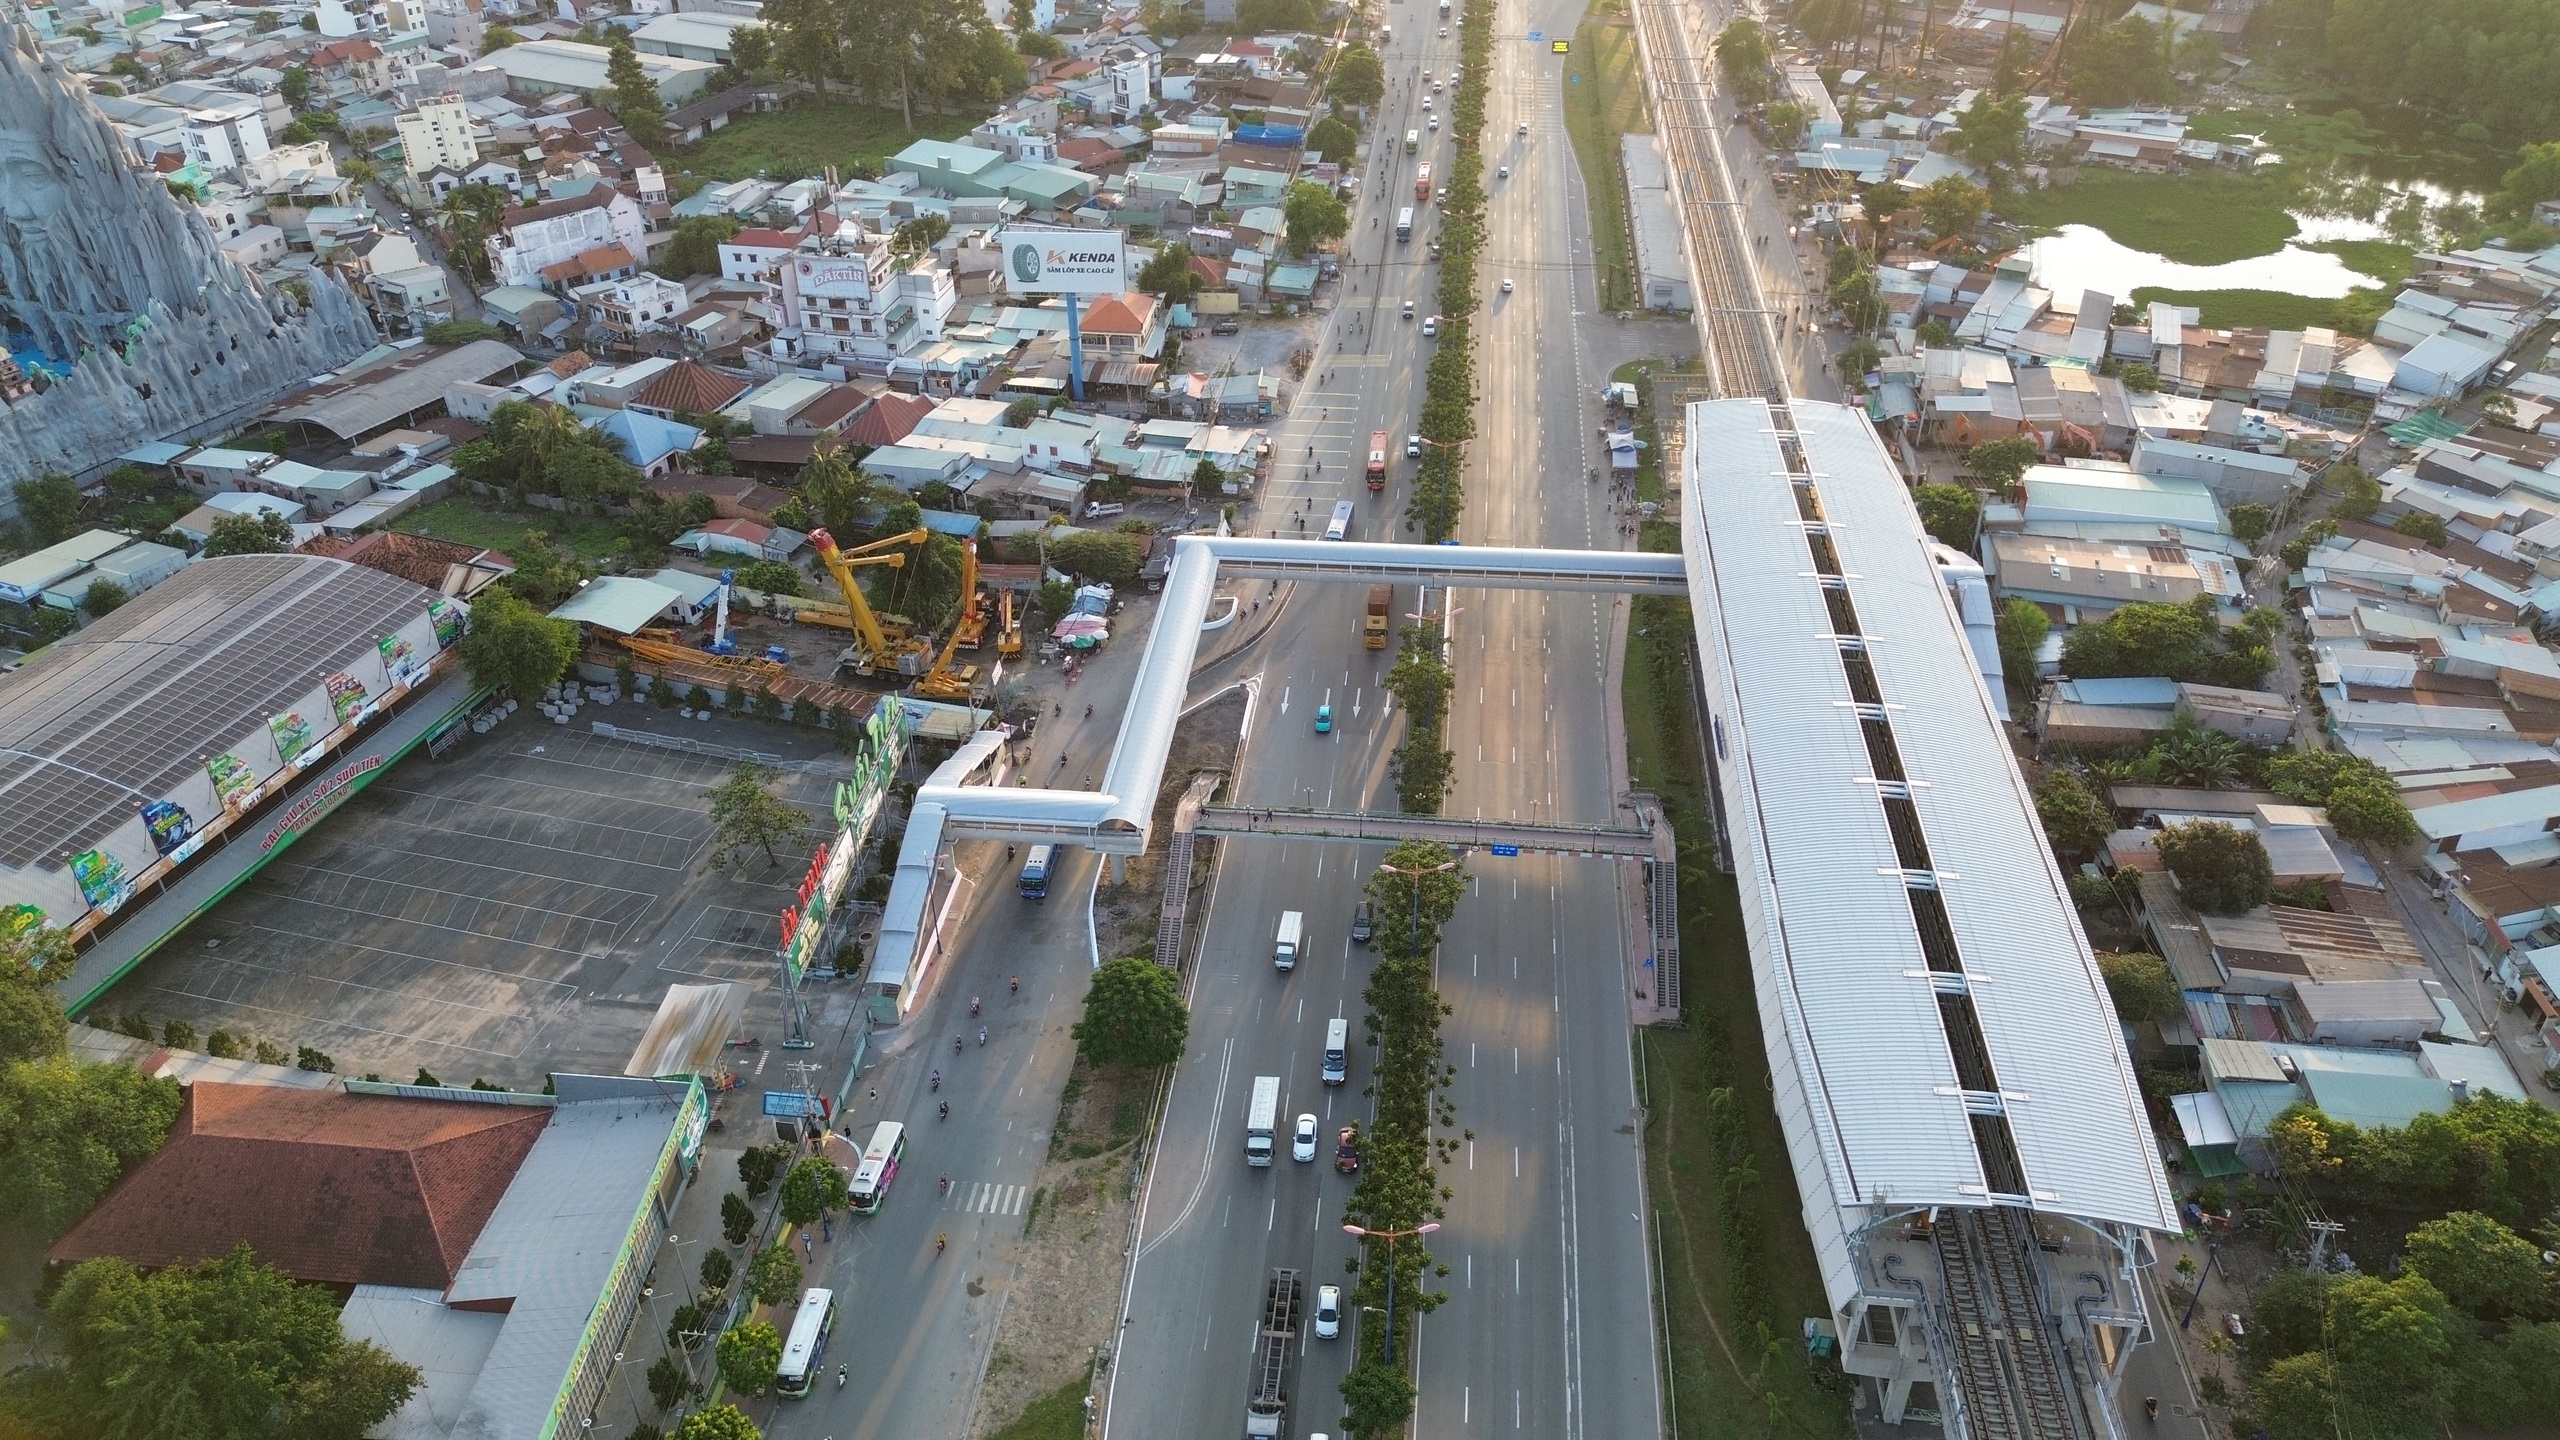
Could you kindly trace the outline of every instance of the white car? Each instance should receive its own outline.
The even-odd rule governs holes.
[[[1417,434],[1409,434],[1405,444],[1405,453],[1408,458],[1419,458],[1422,452],[1422,438]]]
[[[1439,317],[1435,315],[1424,319],[1421,333],[1426,338],[1435,338],[1439,328]]]
[[[1311,1162],[1315,1159],[1317,1146],[1317,1117],[1312,1114],[1301,1114],[1297,1119],[1292,1142],[1292,1159],[1299,1162]]]
[[[1409,320],[1415,317],[1415,301],[1407,300],[1402,303],[1401,318]]]
[[[1516,133],[1521,136],[1526,136],[1529,132],[1529,127],[1528,122],[1519,122]]]
[[[1506,165],[1498,167],[1498,179],[1507,179],[1510,173],[1509,167]]]
[[[1314,1336],[1318,1339],[1333,1339],[1338,1337],[1340,1329],[1340,1288],[1334,1285],[1322,1285],[1318,1289],[1314,1317]]]
[[[1432,96],[1427,94],[1422,99],[1422,107],[1427,111],[1432,110]]]
[[[1439,27],[1438,34],[1440,38],[1446,38],[1448,34],[1448,28],[1446,25]]]
[[[1427,128],[1435,132],[1440,128],[1440,117],[1435,113],[1430,116]]]

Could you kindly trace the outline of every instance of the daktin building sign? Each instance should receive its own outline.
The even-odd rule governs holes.
[[[1128,288],[1125,231],[1045,228],[1011,228],[998,233],[1008,287],[1016,293],[1094,295],[1122,292]]]

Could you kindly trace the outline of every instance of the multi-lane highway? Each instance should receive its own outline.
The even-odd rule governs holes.
[[[1448,1171],[1447,1227],[1432,1239],[1449,1302],[1400,1340],[1419,1349],[1419,1433],[1627,1436],[1660,1432],[1626,987],[1630,878],[1613,863],[1479,859],[1438,963],[1459,1124],[1474,1133]],[[1316,1074],[1326,1021],[1343,1016],[1358,1037],[1369,960],[1346,931],[1376,849],[1338,843],[1230,841],[1208,899],[1193,984],[1193,1029],[1149,1179],[1121,1346],[1106,1385],[1105,1433],[1130,1440],[1232,1433],[1240,1427],[1260,1284],[1272,1265],[1297,1266],[1310,1283],[1344,1283],[1354,1244],[1337,1229],[1353,1182],[1320,1159],[1255,1170],[1243,1161],[1244,1103],[1257,1074],[1282,1078],[1282,1120],[1314,1113],[1321,1131],[1367,1113],[1368,1054],[1355,1045],[1349,1084],[1326,1088]],[[1577,327],[1592,302],[1582,194],[1561,120],[1558,61],[1526,33],[1571,34],[1574,6],[1505,7],[1484,137],[1490,207],[1477,334],[1482,406],[1468,464],[1464,542],[1607,548],[1621,543],[1606,485],[1594,482],[1594,388]],[[1438,270],[1425,258],[1435,212],[1426,206],[1409,245],[1391,233],[1422,159],[1445,175],[1451,150],[1419,104],[1421,70],[1448,77],[1458,53],[1428,6],[1390,4],[1389,86],[1344,268],[1350,284],[1314,366],[1318,379],[1276,438],[1282,461],[1260,524],[1287,534],[1346,497],[1357,506],[1354,539],[1405,539],[1398,513],[1413,470],[1400,445],[1418,409]],[[1450,813],[1608,824],[1617,786],[1606,698],[1613,602],[1607,597],[1461,591],[1452,625],[1459,702],[1448,741],[1458,760]],[[1257,698],[1238,783],[1244,805],[1393,808],[1388,759],[1401,730],[1378,682],[1391,655],[1359,648],[1360,586],[1302,586],[1260,649],[1218,675],[1251,675]],[[1337,1431],[1349,1342],[1302,1340],[1295,1432]],[[1273,932],[1286,909],[1307,915],[1309,956],[1286,975],[1272,966]],[[1388,495],[1369,497],[1358,473],[1371,430],[1399,441]],[[1313,733],[1313,708],[1330,703],[1334,733]],[[1430,141],[1413,157],[1401,149],[1408,128]]]

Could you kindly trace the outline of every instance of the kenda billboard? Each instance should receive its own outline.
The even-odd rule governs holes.
[[[1007,286],[1016,293],[1099,295],[1128,289],[1125,231],[1046,228],[1013,228],[998,232]]]

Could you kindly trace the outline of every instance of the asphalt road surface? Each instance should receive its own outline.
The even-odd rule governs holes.
[[[884,1118],[906,1123],[910,1142],[904,1165],[878,1213],[834,1220],[834,1240],[815,1246],[807,1283],[837,1290],[841,1317],[826,1358],[827,1376],[806,1400],[780,1402],[767,1436],[875,1440],[964,1435],[972,1393],[988,1355],[1060,1090],[1074,1054],[1067,1028],[1077,1016],[1089,975],[1086,908],[1098,860],[1088,853],[1064,851],[1044,903],[1019,899],[998,846],[972,846],[971,869],[984,877],[917,1015],[898,1028],[855,1087],[845,1112],[857,1147]],[[831,1372],[847,1365],[848,1382],[839,1390]],[[972,997],[983,1001],[979,1018],[968,1015]],[[947,1197],[937,1185],[944,1174],[954,1182]],[[948,1236],[948,1249],[935,1251],[936,1234]]]
[[[1477,858],[1469,894],[1446,933],[1439,970],[1459,1124],[1475,1133],[1448,1170],[1447,1229],[1432,1238],[1448,1302],[1419,1325],[1399,1314],[1399,1344],[1420,1348],[1418,1433],[1625,1437],[1661,1432],[1624,975],[1628,874],[1612,863]],[[1105,1433],[1117,1440],[1184,1440],[1239,1431],[1263,1280],[1274,1265],[1300,1268],[1306,1284],[1345,1283],[1355,1244],[1337,1228],[1353,1182],[1328,1163],[1332,1126],[1371,1114],[1360,999],[1370,963],[1346,934],[1375,846],[1239,840],[1225,852],[1204,917],[1189,1044],[1151,1176],[1120,1352],[1107,1386]],[[1469,466],[1464,542],[1614,548],[1622,543],[1604,483],[1595,483],[1597,411],[1579,332],[1591,304],[1585,212],[1560,114],[1561,61],[1525,33],[1571,34],[1574,7],[1513,9],[1498,43],[1484,140],[1491,223],[1477,327],[1483,405]],[[1391,234],[1422,159],[1444,172],[1451,152],[1418,103],[1418,71],[1448,77],[1458,58],[1429,6],[1390,5],[1389,93],[1346,264],[1349,292],[1315,364],[1316,382],[1275,439],[1282,462],[1260,524],[1294,535],[1293,506],[1304,501],[1312,533],[1337,499],[1355,502],[1354,539],[1397,540],[1413,465],[1401,452],[1420,403],[1438,269],[1425,258],[1434,211],[1425,205],[1409,245]],[[1612,818],[1611,736],[1603,708],[1611,597],[1460,591],[1452,631],[1460,701],[1448,742],[1459,759],[1449,813],[1602,823]],[[1379,681],[1392,654],[1360,648],[1361,587],[1304,585],[1286,593],[1284,618],[1258,650],[1220,672],[1253,677],[1257,698],[1240,773],[1242,804],[1393,807],[1387,760],[1400,731]],[[1325,1141],[1314,1164],[1245,1165],[1242,1110],[1256,1075],[1282,1077],[1282,1121],[1314,1113]],[[1291,1431],[1337,1433],[1349,1342],[1302,1339]],[[1353,1022],[1350,1083],[1324,1087],[1316,1074],[1326,1021]],[[1388,494],[1371,498],[1358,480],[1369,431],[1382,429],[1396,442]],[[1270,951],[1281,912],[1305,913],[1308,952],[1292,973],[1276,971]],[[1318,704],[1333,706],[1334,733],[1312,732]],[[1422,154],[1403,154],[1404,130],[1423,130]]]

